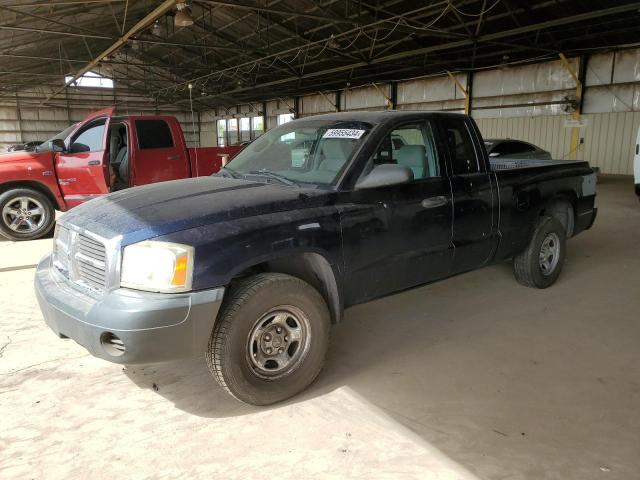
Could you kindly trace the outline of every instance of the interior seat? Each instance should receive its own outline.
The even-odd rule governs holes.
[[[426,156],[426,148],[422,145],[405,145],[394,151],[394,154],[398,164],[410,168],[413,172],[415,179],[425,178],[427,169]]]
[[[322,149],[322,156],[323,158],[319,165],[318,169],[321,170],[336,173],[344,166],[352,150],[352,140],[339,138],[330,138],[325,140]]]
[[[129,161],[128,148],[126,134],[126,128],[122,126],[118,129],[117,134],[112,135],[111,139],[113,148],[114,143],[118,146],[114,158],[113,153],[114,150],[110,150],[111,162],[117,173],[117,179],[115,189],[118,190],[129,187],[129,167],[128,165]],[[112,142],[115,137],[116,142]]]

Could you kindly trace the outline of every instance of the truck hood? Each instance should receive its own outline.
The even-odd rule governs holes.
[[[118,192],[84,203],[64,215],[58,223],[74,225],[107,239],[121,235],[123,245],[204,225],[268,213],[308,207],[329,201],[332,191],[307,189],[218,177],[199,177],[197,178],[171,181],[139,187]]]
[[[51,157],[51,151],[34,152],[20,151],[16,151],[14,152],[10,152],[0,153],[0,164],[12,163],[22,161],[34,160],[38,160]]]

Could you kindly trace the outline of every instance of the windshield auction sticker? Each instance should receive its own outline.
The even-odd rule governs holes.
[[[352,139],[356,139],[356,140],[361,138],[365,131],[366,130],[354,129],[329,129],[324,133],[323,138],[337,138]]]

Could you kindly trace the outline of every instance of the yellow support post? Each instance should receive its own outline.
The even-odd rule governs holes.
[[[583,91],[583,86],[578,76],[566,57],[563,53],[559,53],[560,59],[565,67],[572,77],[576,84],[576,96],[578,107],[572,114],[572,118],[577,122],[580,122],[581,118],[581,112],[580,108]],[[579,127],[575,126],[572,129],[570,159],[573,160],[577,159],[577,152],[579,145]]]
[[[320,91],[318,93],[326,99],[329,104],[333,107],[336,112],[340,111],[339,110],[337,103],[336,103],[329,98],[324,92]]]
[[[379,93],[385,98],[386,108],[388,109],[392,107],[393,106],[393,102],[391,98],[386,94],[380,88],[376,83],[372,84]]]
[[[460,83],[455,74],[454,74],[449,71],[447,71],[448,76],[450,77],[461,91],[463,94],[465,98],[465,114],[469,115],[470,111],[470,100],[468,92],[468,89],[464,88],[462,84]]]

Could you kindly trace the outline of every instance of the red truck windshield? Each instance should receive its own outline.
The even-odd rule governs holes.
[[[41,151],[51,151],[51,142],[56,139],[65,140],[77,126],[77,123],[71,125],[61,132],[52,137],[45,141],[40,145],[36,147],[36,151],[40,152]]]

